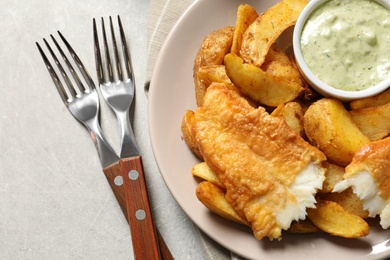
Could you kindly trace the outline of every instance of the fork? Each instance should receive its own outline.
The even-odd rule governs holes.
[[[62,34],[58,31],[59,35],[69,52],[82,75],[83,81],[79,76],[53,35],[50,36],[58,50],[72,76],[73,81],[69,77],[66,71],[62,65],[48,42],[44,38],[44,42],[60,72],[62,79],[60,79],[40,45],[36,43],[38,49],[62,100],[72,115],[87,128],[92,138],[97,149],[101,165],[108,181],[113,191],[116,198],[127,218],[126,192],[123,183],[124,176],[122,174],[119,158],[104,136],[98,120],[99,110],[99,97],[92,79],[78,56]],[[159,242],[164,254],[164,259],[173,259],[161,236],[159,236]],[[144,254],[150,252],[149,247],[145,248],[138,247],[137,250]],[[139,258],[142,259],[158,259],[156,258]],[[75,82],[77,86],[77,90],[74,86]]]
[[[142,246],[148,245],[148,255],[141,255],[138,259],[156,259],[165,255],[161,255],[156,240],[156,230],[154,226],[151,208],[150,207],[142,160],[135,139],[131,125],[129,111],[134,98],[135,90],[134,77],[131,60],[121,20],[118,14],[118,24],[120,37],[122,48],[122,54],[120,59],[112,18],[109,16],[112,45],[114,56],[111,57],[103,18],[101,18],[104,50],[105,57],[103,60],[100,49],[99,38],[95,19],[93,19],[93,27],[96,67],[100,89],[103,97],[116,115],[120,130],[121,149],[120,154],[120,165],[124,173],[129,175],[123,178],[126,192],[127,210],[131,233],[133,238],[133,247],[136,252],[138,247],[142,252]],[[163,249],[161,254],[166,254]]]
[[[76,91],[74,85],[49,44],[44,38],[44,42],[55,62],[68,88],[68,91],[66,91],[61,81],[47,57],[38,43],[36,44],[47,68],[64,103],[72,115],[86,127],[90,133],[97,149],[102,167],[106,168],[118,161],[118,157],[104,136],[98,120],[99,112],[99,98],[93,81],[83,64],[62,34],[58,31],[59,35],[68,49],[75,62],[79,68],[85,82],[83,83],[77,73],[53,35],[50,35],[51,38],[65,62],[74,79],[79,91]],[[88,85],[87,89],[84,83]]]

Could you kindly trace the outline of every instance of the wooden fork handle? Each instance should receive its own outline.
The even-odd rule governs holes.
[[[121,159],[121,161],[110,166],[104,170],[107,179],[129,223],[132,239],[134,254],[136,259],[158,259],[171,260],[173,258],[165,242],[154,225],[153,219],[150,206],[143,169],[141,155],[134,157]]]
[[[141,156],[137,156],[120,160],[120,165],[122,169],[122,175],[124,183],[127,206],[128,219],[132,236],[133,248],[135,256],[135,259],[161,259],[159,248],[157,241],[157,236],[154,224],[147,191]]]

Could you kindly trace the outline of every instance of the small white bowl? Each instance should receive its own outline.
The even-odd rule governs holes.
[[[330,0],[311,0],[301,13],[294,28],[293,37],[293,49],[296,61],[299,68],[303,76],[312,87],[319,93],[327,97],[334,97],[339,99],[343,101],[349,101],[362,98],[373,96],[382,92],[387,89],[390,85],[390,77],[376,85],[363,90],[357,91],[348,91],[337,89],[320,80],[311,70],[306,63],[303,57],[301,50],[301,34],[304,27],[308,18],[314,10],[322,4]],[[390,9],[390,0],[374,0],[387,8]]]

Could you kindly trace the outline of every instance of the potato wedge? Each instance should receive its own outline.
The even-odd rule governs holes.
[[[280,78],[276,78],[257,67],[250,64],[244,64],[243,59],[233,54],[227,54],[224,59],[226,71],[227,74],[235,86],[252,99],[264,105],[275,107],[281,104],[291,101],[297,97],[303,90],[302,86],[294,82]]]
[[[294,58],[288,55],[278,47],[275,42],[270,48],[268,52],[264,62],[261,67],[262,70],[276,78],[281,78],[292,81],[300,85],[304,88],[302,98],[304,100],[312,100],[314,96],[313,90],[311,89],[306,81],[301,74]]]
[[[345,168],[326,162],[324,162],[323,165],[326,169],[325,174],[325,180],[324,180],[322,189],[318,191],[319,194],[326,193],[330,193],[333,191],[334,187],[338,182],[342,180],[345,172]]]
[[[381,93],[377,95],[371,97],[360,99],[350,102],[350,107],[353,109],[360,109],[364,108],[373,107],[384,105],[388,103],[390,103],[390,88],[388,88],[388,89]]]
[[[202,162],[193,166],[192,171],[193,176],[195,176],[202,179],[203,180],[208,181],[214,184],[223,189],[225,189],[225,187],[221,182],[217,176],[209,167],[206,162]]]
[[[301,86],[303,86],[303,80],[300,73],[299,72],[296,68],[296,67],[291,64],[293,63],[283,63],[279,61],[272,61],[266,64],[268,65],[266,66],[262,66],[263,69],[265,67],[265,72],[271,75],[276,78],[279,78],[292,81]]]
[[[225,198],[223,190],[216,185],[207,181],[205,181],[198,184],[196,191],[196,195],[200,202],[206,206],[209,210],[218,215],[228,220],[233,221],[240,224],[244,224],[250,226],[250,224],[243,218],[239,216]]]
[[[182,119],[181,127],[182,135],[183,139],[191,151],[199,158],[203,160],[203,158],[201,154],[197,144],[193,136],[192,135],[192,130],[191,130],[194,114],[195,113],[191,110],[187,110],[185,114]]]
[[[282,118],[286,121],[287,125],[291,128],[302,137],[304,138],[305,134],[303,122],[303,117],[305,112],[303,107],[300,103],[296,102],[289,102],[278,106],[271,114],[273,116],[277,117]]]
[[[362,202],[358,196],[354,193],[353,192],[351,188],[339,193],[335,193],[321,194],[320,197],[323,200],[333,201],[340,205],[341,206],[348,212],[356,215],[364,219],[364,218],[368,218],[369,212],[366,210],[364,210]]]
[[[348,238],[355,238],[367,236],[369,233],[369,226],[366,221],[360,217],[356,215],[350,213],[343,209],[340,205],[335,202],[331,201],[319,201],[316,205],[317,208],[313,209],[313,208],[307,210],[308,218],[319,228],[324,231],[333,235]]]
[[[242,40],[242,44],[240,52],[241,57],[248,63],[252,64],[258,67],[262,65],[270,47],[283,32],[289,27],[295,24],[300,13],[307,4],[307,0],[283,0],[272,7],[259,16],[248,28],[245,33]]]
[[[242,39],[243,35],[249,26],[251,24],[257,19],[258,15],[258,14],[254,7],[251,6],[247,4],[240,4],[237,10],[237,12],[235,28],[231,50],[231,53],[238,55],[241,48]]]
[[[320,231],[319,228],[314,225],[309,219],[304,219],[306,220],[301,220],[297,222],[293,222],[291,226],[287,231],[291,233],[304,234],[308,233],[312,233]]]
[[[265,57],[265,59],[261,67],[263,70],[267,70],[268,65],[274,61],[277,61],[278,63],[285,64],[289,64],[292,62],[291,61],[288,56],[284,51],[280,49],[276,43],[275,43],[271,45]],[[277,70],[276,73],[278,73]]]
[[[364,134],[372,141],[376,141],[388,136],[390,133],[390,103],[386,103],[388,104],[378,106],[365,108],[361,109],[355,109],[349,112],[352,119],[357,126],[361,131]]]
[[[262,66],[261,65],[261,69],[273,76],[282,78],[288,80],[292,81],[302,86],[305,84],[305,83],[301,74],[293,59],[290,59],[287,54],[280,49],[278,47],[275,43],[270,48],[268,53]]]
[[[228,89],[230,89],[235,91],[241,95],[254,107],[258,107],[258,106],[257,102],[253,101],[253,100],[246,96],[232,83],[230,79],[226,73],[225,66],[223,65],[206,65],[208,66],[203,66],[199,68],[198,73],[198,82],[202,85],[202,89],[208,90],[207,89],[213,82],[224,83]]]
[[[223,65],[223,60],[225,55],[230,52],[231,47],[233,38],[234,27],[230,26],[227,26],[211,33],[205,37],[199,50],[196,55],[194,62],[193,70],[193,74],[195,86],[196,102],[199,107],[203,102],[203,97],[206,91],[205,86],[201,84],[200,80],[198,78],[198,71],[200,67],[210,65]]]
[[[231,81],[227,74],[226,75],[225,66],[223,65],[207,65],[199,68],[197,74],[199,80],[204,84],[206,89],[210,85],[214,82],[224,83],[228,88],[233,90],[237,90],[237,89]]]
[[[304,116],[304,124],[305,132],[311,144],[320,149],[327,157],[329,161],[340,166],[346,166],[351,162],[354,155],[363,145],[370,142],[369,138],[363,134],[352,120],[346,109],[339,100],[328,98],[324,98],[310,105]]]

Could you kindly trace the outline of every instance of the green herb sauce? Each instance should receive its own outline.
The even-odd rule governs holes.
[[[302,33],[301,42],[301,47],[303,56],[309,67],[320,80],[335,88],[350,91],[362,90],[375,85],[390,76],[390,11],[381,5],[374,1],[364,0],[330,0],[318,7],[311,15],[305,25]]]

